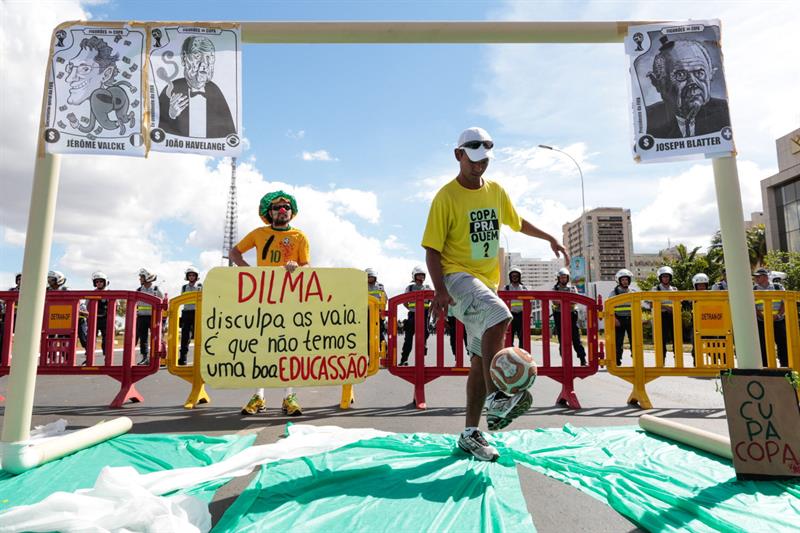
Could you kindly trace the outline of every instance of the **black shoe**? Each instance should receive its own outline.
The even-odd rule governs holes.
[[[402,358],[398,365],[399,366],[408,366],[408,362],[407,358]]]
[[[622,361],[621,359],[617,359],[616,364],[617,366],[621,366],[622,365]]]
[[[179,358],[178,363],[179,366],[186,366],[187,364],[187,360],[184,358]]]
[[[143,356],[139,362],[137,364],[140,366],[144,366],[149,365],[149,357],[145,356]]]
[[[583,367],[587,366],[587,362],[585,357],[581,358],[580,359],[580,366]]]

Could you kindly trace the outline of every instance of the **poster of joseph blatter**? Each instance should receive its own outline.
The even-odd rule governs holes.
[[[241,154],[242,99],[241,94],[241,42],[239,26],[234,24],[194,24],[150,25],[150,65],[149,78],[151,103],[150,128],[151,151],[192,153],[216,156],[237,156]]]
[[[146,31],[143,26],[110,23],[96,24],[84,23],[59,26],[52,35],[52,55],[46,88],[47,104],[45,108],[43,132],[46,150],[50,153],[84,153],[141,156],[145,155],[143,120],[144,106],[142,97],[144,52]]]
[[[677,23],[631,26],[625,40],[626,51],[631,61],[631,73],[633,125],[633,148],[635,160],[642,162],[702,156],[710,158],[725,156],[735,152],[728,103],[720,44],[720,23],[717,19]]]

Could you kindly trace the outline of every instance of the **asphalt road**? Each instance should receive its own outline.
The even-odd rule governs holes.
[[[118,383],[108,377],[40,376],[37,381],[33,425],[39,425],[65,417],[71,428],[86,427],[113,416],[129,416],[134,422],[133,433],[201,433],[211,435],[235,433],[257,433],[257,444],[273,443],[280,437],[287,421],[347,427],[367,427],[396,432],[459,432],[464,428],[465,377],[440,378],[426,385],[427,410],[417,410],[412,403],[412,385],[383,371],[355,387],[356,401],[350,410],[339,410],[340,387],[324,387],[296,389],[305,414],[301,417],[286,418],[280,412],[281,390],[267,390],[267,414],[244,418],[239,412],[252,391],[208,389],[212,402],[189,411],[182,407],[190,388],[188,384],[163,370],[140,382],[136,387],[146,400],[140,404],[127,404],[123,409],[109,409],[108,405],[118,390]],[[554,405],[561,386],[548,378],[539,378],[533,388],[534,406],[510,426],[508,430],[560,427],[567,423],[577,426],[635,425],[642,410],[625,404],[631,385],[601,370],[598,374],[576,383],[576,392],[583,408],[576,410]],[[522,489],[536,527],[540,532],[587,531],[635,531],[637,527],[604,504],[570,487],[524,468],[518,468]],[[648,413],[727,435],[723,398],[716,390],[714,380],[679,377],[659,379],[648,384],[647,389],[654,408]],[[214,523],[252,479],[253,475],[233,480],[218,491],[211,506]],[[5,392],[8,378],[1,378],[0,392]],[[428,344],[433,351],[433,338]]]

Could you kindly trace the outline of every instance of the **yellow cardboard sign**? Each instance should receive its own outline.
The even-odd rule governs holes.
[[[211,269],[205,279],[202,294],[202,378],[212,386],[222,388],[269,387],[333,385],[362,382],[366,377],[368,369],[367,328],[368,300],[366,274],[357,269],[297,268],[293,274],[281,267],[218,268]]]
[[[48,308],[48,329],[52,330],[55,329],[71,329],[73,324],[72,320],[73,312],[73,307],[70,305],[50,305]]]
[[[728,312],[728,307],[726,302],[696,302],[697,310],[697,328],[701,334],[708,332],[717,332],[726,330],[728,322],[727,318]]]

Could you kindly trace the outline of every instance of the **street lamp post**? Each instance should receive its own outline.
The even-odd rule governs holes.
[[[588,290],[588,285],[591,280],[591,273],[590,251],[589,249],[591,245],[589,241],[588,228],[586,221],[585,194],[584,191],[584,181],[581,167],[575,159],[568,153],[548,145],[539,144],[537,147],[558,152],[566,156],[575,163],[579,173],[581,186],[582,215],[584,239],[586,244],[587,255],[590,255],[586,259],[586,272],[587,292]]]

